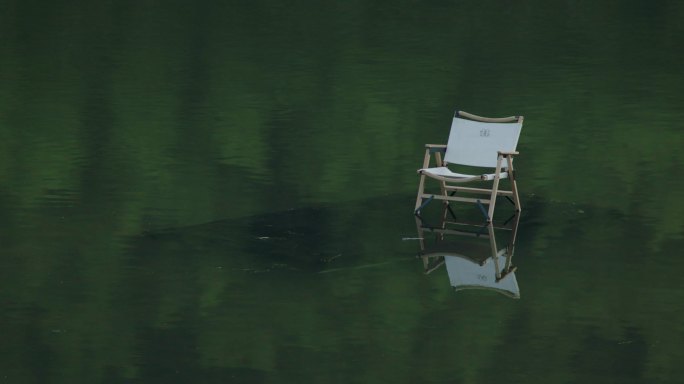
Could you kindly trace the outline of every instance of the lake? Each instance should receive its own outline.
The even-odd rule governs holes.
[[[0,383],[482,383],[500,381],[511,383],[676,383],[684,373],[684,287],[680,273],[684,268],[684,183],[678,174],[684,168],[683,95],[684,3],[623,1],[378,1],[374,2],[182,1],[52,2],[0,0],[0,313]],[[516,161],[523,212],[517,219],[513,263],[516,295],[489,289],[454,289],[450,258],[426,275],[422,257],[425,226],[439,225],[439,204],[433,202],[423,224],[413,213],[425,143],[446,143],[453,112],[458,109],[485,116],[525,115]],[[478,218],[478,207],[455,205],[456,216]],[[513,210],[503,201],[497,209],[503,221]],[[508,235],[496,233],[496,240],[505,246]],[[487,231],[475,225],[476,239]]]

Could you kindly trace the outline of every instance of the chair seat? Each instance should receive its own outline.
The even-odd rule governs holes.
[[[490,174],[475,175],[465,174],[453,172],[447,167],[434,167],[432,168],[426,168],[418,170],[418,172],[429,176],[443,177],[457,181],[460,179],[468,179],[479,178],[482,180],[493,180],[495,176],[494,172]],[[508,178],[508,172],[501,172],[500,177],[502,179]]]

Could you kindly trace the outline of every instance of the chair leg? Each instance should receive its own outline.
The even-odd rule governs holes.
[[[497,283],[501,278],[501,272],[498,257],[498,247],[496,242],[494,229],[491,221],[487,226],[489,236],[491,251],[491,257],[494,263],[495,269],[495,276]]]
[[[499,181],[497,176],[497,178],[495,178],[489,205],[487,222],[491,222],[493,219],[495,208],[498,189],[498,185]]]
[[[419,184],[414,213],[418,213],[419,210],[422,204],[422,196],[424,192],[425,174],[424,176],[421,172]],[[429,149],[426,149],[423,162],[422,169],[428,168],[430,159],[430,153]]]
[[[498,192],[498,188],[500,179],[501,167],[502,157],[503,156],[499,155],[497,162],[493,184],[492,191],[490,199],[488,215],[488,222],[492,222],[493,218],[496,202]]]
[[[417,217],[415,219],[418,236],[418,239],[420,247],[421,252],[425,250],[425,236],[424,231],[422,227],[423,223],[422,220]]]
[[[442,180],[439,181],[440,185],[440,190],[442,195],[446,197],[447,196],[446,187],[446,182]],[[436,152],[435,155],[435,159],[437,166],[444,166],[440,152]],[[443,200],[443,204],[447,206],[449,205],[449,201],[447,200]]]
[[[442,230],[447,228],[447,220],[450,208],[447,201],[445,201],[447,204],[444,204],[442,209],[441,226],[440,224]],[[443,232],[439,234],[439,236],[440,240],[444,240],[444,234]]]
[[[518,213],[522,211],[522,209],[518,192],[518,191],[515,179],[511,180],[511,187],[514,197],[515,206],[516,210]]]
[[[513,193],[514,200],[514,204],[517,212],[521,212],[522,210],[518,192],[517,186],[514,169],[512,164],[512,160],[511,156],[507,156],[508,170],[511,185],[511,189]]]
[[[421,174],[418,189],[416,201],[414,211],[414,213],[418,213],[420,206],[421,208],[422,202],[422,196],[424,192],[425,175]]]

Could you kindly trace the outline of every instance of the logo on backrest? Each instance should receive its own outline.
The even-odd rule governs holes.
[[[489,137],[490,135],[490,130],[488,129],[481,129],[480,132],[480,137]]]

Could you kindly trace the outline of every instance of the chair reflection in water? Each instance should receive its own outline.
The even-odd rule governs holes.
[[[416,221],[421,251],[417,256],[422,258],[425,274],[430,274],[445,264],[450,283],[455,290],[472,289],[484,289],[493,290],[513,298],[520,298],[520,291],[515,274],[517,267],[512,265],[512,259],[514,252],[520,214],[517,213],[501,226],[495,226],[491,221],[479,227],[462,228],[456,229],[448,228],[447,224],[458,224],[448,223],[443,219],[439,226],[433,227],[426,224],[423,219],[417,216]],[[496,230],[505,231],[507,245],[501,248],[497,247]]]

